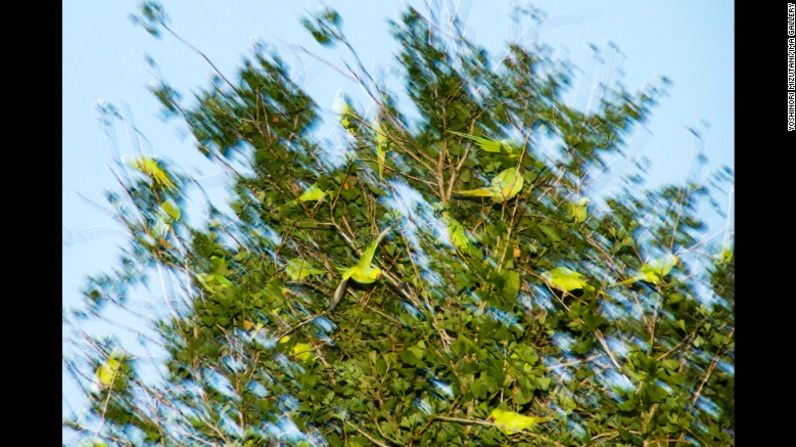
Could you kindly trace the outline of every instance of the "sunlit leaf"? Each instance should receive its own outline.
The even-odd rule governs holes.
[[[577,272],[565,267],[558,267],[546,272],[541,275],[553,288],[566,292],[583,289],[587,286],[587,282],[583,274]]]
[[[668,253],[666,256],[655,260],[642,266],[639,271],[638,280],[642,280],[657,285],[670,273],[672,269],[679,261],[678,257]]]

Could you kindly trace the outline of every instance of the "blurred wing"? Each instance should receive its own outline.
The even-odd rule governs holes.
[[[143,157],[133,160],[130,164],[130,166],[151,178],[155,184],[168,188],[174,188],[175,186],[164,169],[160,167],[156,160],[148,157]]]
[[[391,228],[387,226],[362,254],[361,258],[357,265],[363,268],[367,268],[371,266],[376,250],[381,241],[386,235]]]
[[[451,131],[449,132],[453,134],[470,140],[474,142],[484,151],[496,153],[500,153],[502,144],[500,141],[493,140],[485,137],[481,137],[459,132]]]

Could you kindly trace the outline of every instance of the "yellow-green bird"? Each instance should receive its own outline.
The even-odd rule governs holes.
[[[512,158],[517,157],[522,151],[522,147],[509,139],[496,140],[483,136],[479,136],[453,131],[449,132],[453,134],[470,140],[476,143],[476,145],[486,152],[503,154]]]
[[[383,179],[383,173],[387,151],[389,146],[389,141],[386,134],[383,129],[380,123],[376,122],[374,125],[376,144],[376,149],[378,166],[379,180]]]
[[[326,195],[326,191],[322,190],[316,183],[307,188],[298,198],[297,201],[301,202],[318,201],[322,201]]]
[[[447,224],[448,236],[450,241],[454,247],[466,253],[470,251],[471,247],[471,243],[469,238],[466,233],[465,228],[447,212],[443,212],[442,219]]]
[[[155,186],[165,189],[175,189],[176,187],[165,170],[155,158],[143,155],[133,156],[127,155],[123,157],[122,161],[150,178]]]
[[[335,292],[330,305],[330,310],[334,308],[339,302],[343,295],[347,286],[349,279],[361,284],[370,284],[378,280],[382,273],[381,269],[372,265],[373,259],[376,251],[381,241],[389,231],[391,227],[386,227],[362,254],[357,263],[354,265],[345,269],[341,269],[342,279]]]
[[[108,388],[112,386],[114,382],[120,379],[119,375],[123,366],[123,356],[120,351],[114,350],[102,364],[96,370],[95,374],[98,384],[103,388]]]
[[[656,286],[662,282],[663,280],[679,262],[679,258],[673,254],[669,253],[661,258],[649,262],[642,265],[638,274],[626,280],[614,284],[613,286],[625,285],[640,281],[645,281]]]
[[[584,275],[578,272],[565,267],[558,267],[542,273],[541,277],[554,288],[563,292],[570,292],[581,289],[586,289],[590,288]]]
[[[455,192],[460,196],[475,197],[490,197],[494,203],[502,203],[514,197],[521,191],[524,181],[523,177],[518,168],[510,168],[501,172],[493,178],[489,187]]]
[[[581,223],[585,221],[588,215],[587,205],[589,202],[589,198],[582,198],[577,202],[568,204],[570,216],[577,223]]]
[[[356,136],[357,122],[361,120],[352,106],[349,98],[342,90],[338,90],[334,99],[332,106],[333,111],[339,116],[340,123],[351,135]]]
[[[526,416],[515,412],[497,409],[495,409],[490,413],[490,417],[495,425],[504,432],[510,435],[531,428],[537,424],[550,420],[549,417]]]

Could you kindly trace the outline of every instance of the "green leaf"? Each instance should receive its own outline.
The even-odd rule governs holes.
[[[668,395],[667,391],[661,387],[655,384],[649,384],[643,389],[646,391],[647,395],[652,402],[662,402]]]
[[[539,227],[542,231],[552,243],[557,244],[563,241],[560,235],[557,230],[552,227],[545,225],[539,225]]]
[[[505,282],[502,291],[504,298],[513,301],[516,297],[519,291],[520,287],[520,277],[518,271],[506,271],[503,275]]]
[[[565,267],[558,267],[546,272],[541,275],[543,279],[547,282],[554,288],[565,292],[569,292],[575,290],[583,289],[587,286],[587,282],[582,274]]]
[[[553,380],[547,377],[540,377],[536,379],[536,383],[539,388],[540,389],[544,391],[548,390]]]
[[[216,291],[225,289],[233,286],[231,281],[221,274],[215,273],[205,274],[207,273],[201,273],[197,275],[197,280],[206,288],[211,291]]]
[[[294,258],[289,261],[285,270],[289,278],[294,281],[300,281],[309,276],[314,275],[325,274],[324,270],[318,268],[309,262],[299,258]]]
[[[638,280],[643,280],[652,284],[657,285],[670,273],[672,269],[679,261],[678,257],[668,253],[666,256],[655,260],[642,266],[639,271],[639,275],[635,278]]]

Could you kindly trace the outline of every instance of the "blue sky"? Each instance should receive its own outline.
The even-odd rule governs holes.
[[[138,0],[68,0],[63,2],[63,266],[63,299],[66,309],[79,303],[79,289],[86,274],[99,272],[113,264],[123,237],[110,218],[78,195],[103,204],[102,191],[116,187],[107,166],[113,163],[112,141],[101,132],[94,105],[101,98],[120,107],[147,138],[146,151],[174,160],[184,170],[206,178],[206,186],[219,194],[224,190],[217,169],[201,161],[185,131],[175,122],[164,123],[158,116],[159,105],[145,87],[155,79],[155,71],[143,60],[146,53],[154,58],[163,77],[189,98],[189,92],[205,85],[212,71],[202,59],[169,36],[158,42],[126,17],[137,8]],[[639,89],[660,74],[674,81],[669,94],[654,111],[650,121],[630,138],[627,153],[646,156],[652,161],[650,183],[682,181],[694,150],[694,140],[686,127],[699,127],[702,119],[711,124],[704,136],[704,152],[710,160],[709,168],[733,164],[734,131],[733,16],[731,1],[560,1],[546,0],[533,3],[547,14],[546,25],[526,30],[525,38],[544,41],[592,76],[581,83],[573,100],[582,105],[588,102],[591,80],[606,80],[606,67],[595,67],[589,43],[604,47],[608,41],[614,42],[625,56],[614,61],[624,73],[623,82],[632,90]],[[299,17],[321,4],[314,0],[284,2],[249,0],[222,2],[203,0],[164,0],[164,6],[176,31],[207,54],[225,74],[232,77],[255,36],[281,52],[294,71],[296,80],[323,106],[329,107],[337,89],[344,88],[356,99],[365,99],[361,91],[322,64],[287,48],[289,42],[322,52],[298,23]],[[394,44],[387,31],[386,18],[396,18],[403,2],[356,1],[327,1],[341,14],[345,31],[369,70],[393,64]],[[494,53],[500,53],[513,31],[508,19],[511,2],[460,1],[468,36]],[[132,153],[135,137],[122,126],[115,126],[115,145],[120,153]],[[74,404],[77,394],[65,378],[65,398]],[[408,2],[423,10],[423,2]]]

